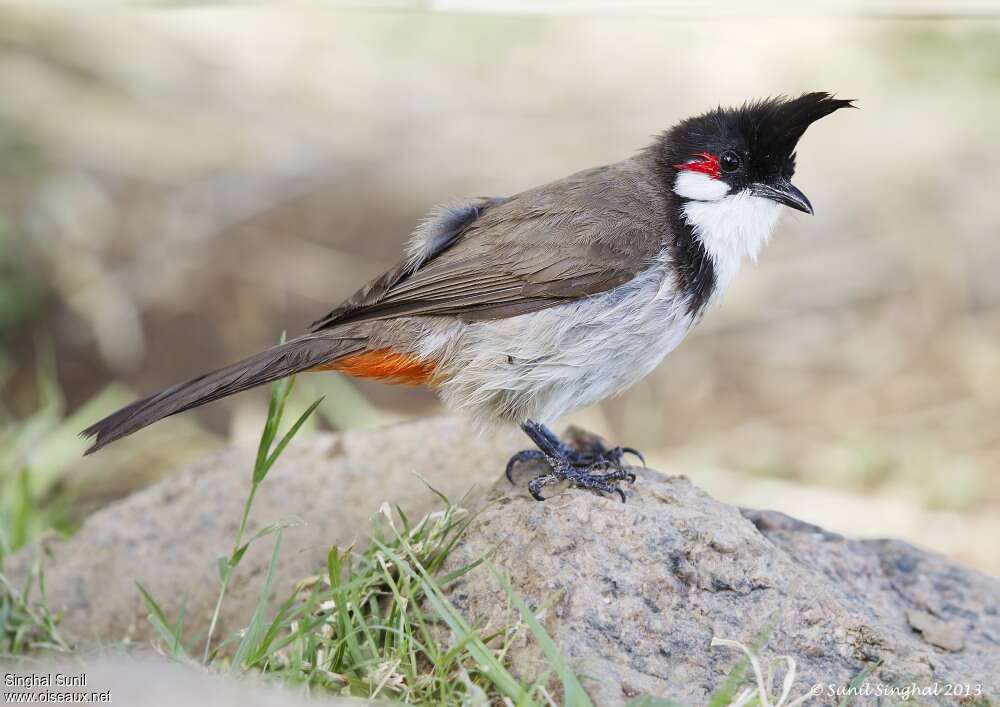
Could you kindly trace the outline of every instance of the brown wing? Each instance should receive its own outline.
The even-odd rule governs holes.
[[[470,321],[494,319],[530,312],[609,290],[625,282],[650,265],[664,243],[666,224],[661,198],[650,174],[637,159],[588,170],[502,201],[490,201],[470,218],[414,269],[405,263],[382,275],[313,326],[313,330],[326,329],[346,322],[402,316],[447,315]]]

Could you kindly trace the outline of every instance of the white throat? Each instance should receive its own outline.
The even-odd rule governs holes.
[[[772,200],[752,195],[748,190],[731,193],[729,186],[722,181],[698,172],[684,171],[679,174],[673,191],[686,200],[681,209],[685,219],[712,259],[716,278],[715,296],[721,294],[732,281],[745,258],[755,261],[761,248],[770,237],[781,213],[782,206]]]

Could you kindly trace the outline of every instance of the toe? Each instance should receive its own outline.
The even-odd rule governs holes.
[[[538,450],[524,450],[513,455],[509,460],[506,467],[505,474],[509,481],[513,484],[515,483],[512,474],[514,467],[518,464],[527,461],[541,459],[545,457],[544,453]]]
[[[544,474],[531,480],[528,485],[528,489],[531,496],[537,501],[543,501],[547,499],[541,494],[541,489],[545,486],[559,480],[559,477],[553,474]]]

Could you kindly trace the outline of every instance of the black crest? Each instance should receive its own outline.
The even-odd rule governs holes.
[[[763,162],[771,162],[771,167],[779,167],[783,162],[793,161],[787,167],[791,170],[794,166],[794,153],[797,143],[810,125],[820,119],[842,108],[853,107],[853,99],[838,99],[825,92],[811,92],[792,99],[778,97],[745,104],[740,108],[728,111],[719,109],[719,118],[729,125],[723,131],[738,139],[742,138],[747,152]]]
[[[729,113],[730,119],[736,123],[737,130],[749,141],[748,148],[771,152],[777,156],[790,156],[799,140],[812,123],[842,108],[853,107],[853,99],[838,99],[825,92],[811,92],[792,99],[779,97],[746,104],[742,107]]]

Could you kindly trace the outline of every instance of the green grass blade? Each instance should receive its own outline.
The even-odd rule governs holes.
[[[856,694],[858,689],[881,665],[883,661],[879,660],[878,662],[867,666],[854,677],[849,684],[845,694],[838,707],[848,707],[852,696]]]
[[[278,404],[282,397],[281,389],[283,386],[281,382],[274,382],[271,387],[271,393],[269,398],[267,414],[264,428],[260,439],[252,477],[254,483],[259,483],[264,474],[262,470],[282,416],[284,406]]]
[[[243,635],[233,659],[231,668],[243,667],[244,663],[252,650],[257,647],[258,638],[261,634],[263,627],[264,616],[270,597],[283,535],[282,529],[277,529],[274,547],[262,590],[252,618]]]
[[[353,624],[352,617],[357,612],[349,612],[348,605],[357,606],[357,593],[356,589],[359,585],[350,582],[345,584],[341,582],[342,564],[338,549],[333,547],[328,556],[328,568],[332,594],[334,599],[340,633],[345,637],[344,649],[354,665],[363,664],[367,659],[357,639],[357,633],[351,628]],[[349,551],[345,551],[343,559],[347,561],[347,567],[350,571],[350,560]]]
[[[183,625],[183,614],[176,625],[171,625],[162,609],[145,588],[139,582],[135,582],[145,606],[150,613],[147,618],[164,641],[169,652],[174,658],[187,658],[183,645],[181,632]]]
[[[287,445],[306,421],[323,401],[323,396],[315,401],[307,408],[283,437],[273,451],[267,458],[265,462],[259,480],[255,476],[255,481],[259,483],[263,479]]]
[[[579,705],[583,707],[593,707],[593,704],[577,678],[566,662],[560,650],[522,598],[514,591],[508,579],[497,571],[494,566],[489,565],[491,572],[497,580],[510,601],[518,611],[535,638],[549,662],[557,672],[562,683],[564,692],[564,705]]]
[[[247,659],[247,667],[259,667],[273,650],[277,648],[275,644],[278,634],[287,621],[296,599],[295,593],[284,601],[279,607],[258,645],[254,647],[254,652]]]
[[[469,652],[479,665],[480,669],[499,690],[512,699],[520,701],[527,696],[523,687],[497,658],[444,595],[434,581],[419,564],[411,565],[386,545],[375,540],[379,547],[397,566],[401,572],[408,575],[420,584],[428,601],[437,614],[443,619],[460,642],[467,642]]]

